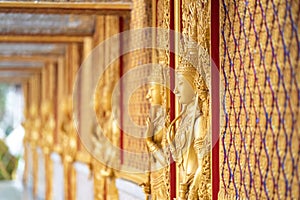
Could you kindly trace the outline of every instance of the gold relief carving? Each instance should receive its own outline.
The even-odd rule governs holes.
[[[177,98],[181,108],[180,114],[176,118],[171,124],[168,129],[167,138],[173,158],[177,165],[179,170],[179,195],[178,199],[211,199],[211,171],[210,160],[211,138],[208,130],[209,124],[209,92],[203,76],[200,75],[194,67],[187,64],[177,67],[176,71],[177,75],[176,80],[176,86],[174,92]],[[176,121],[178,125],[177,129],[173,128]]]
[[[49,154],[52,149],[54,141],[55,122],[54,115],[53,104],[52,102],[47,100],[42,103],[41,116],[42,114],[42,124],[43,124],[42,128],[43,138],[42,147],[45,154]]]
[[[64,198],[67,199],[77,199],[75,198],[76,194],[76,172],[71,162],[63,157],[63,161],[64,177]]]
[[[150,176],[151,178],[151,174],[149,171],[146,176],[147,177],[146,180],[147,181],[145,181],[141,184],[140,185],[142,188],[145,195],[145,200],[149,200],[149,199],[151,196],[151,185],[150,180],[151,180]],[[153,199],[152,197],[151,199]]]
[[[110,167],[119,161],[118,158],[120,157],[116,157],[116,152],[111,152],[110,143],[107,142],[106,139],[99,129],[97,130],[96,136],[92,140],[95,146],[94,148],[95,150],[92,154],[97,157],[92,159],[92,161],[91,166],[94,179],[94,185],[95,199],[103,199],[104,196],[106,196],[106,199],[118,199],[118,194],[117,189],[115,185],[115,174],[114,170]],[[96,158],[101,158],[101,161],[105,162],[103,164],[99,162]],[[104,193],[104,192],[106,188],[106,193]]]
[[[62,111],[63,117],[61,126],[62,136],[62,152],[64,159],[68,162],[73,162],[76,156],[77,150],[77,134],[73,123],[72,112],[72,98],[73,97],[69,96],[63,101],[62,107]]]
[[[25,107],[24,113],[24,117],[25,121],[21,123],[24,129],[25,133],[23,140],[24,152],[23,158],[25,162],[24,170],[23,175],[23,176],[22,180],[25,185],[28,183],[28,179],[29,173],[28,165],[30,161],[28,160],[29,158],[28,153],[29,155],[29,144],[30,140],[31,122],[30,113],[28,108],[26,109]]]
[[[97,91],[95,95],[94,102],[94,108],[97,115],[97,119],[99,123],[95,123],[93,133],[92,139],[93,149],[93,154],[96,158],[93,162],[92,166],[94,175],[95,197],[97,199],[101,199],[105,195],[107,199],[113,200],[118,199],[118,192],[115,183],[115,173],[114,169],[119,168],[120,164],[120,155],[119,151],[120,135],[120,131],[118,127],[119,111],[119,100],[118,96],[113,98],[112,97],[113,86],[116,81],[109,82],[108,80],[116,80],[116,76],[112,79],[112,74],[117,74],[114,67],[105,74],[105,79],[100,81],[97,87]],[[105,188],[106,193],[104,194],[102,193]],[[98,189],[101,185],[102,190]],[[98,163],[100,160],[103,164]],[[95,185],[98,183],[100,185]],[[95,160],[98,159],[99,161]]]
[[[73,165],[70,165],[70,170],[68,176],[69,174],[69,179],[70,179],[69,183],[70,191],[69,199],[76,199],[76,189],[77,191],[76,184],[77,186],[76,181],[77,181],[76,176],[76,170]]]
[[[76,177],[75,170],[72,165],[76,158],[77,150],[77,136],[72,117],[72,96],[67,96],[64,100],[62,105],[63,117],[61,126],[62,136],[62,156],[63,160],[64,176],[64,184],[65,194],[64,194],[66,199],[74,199],[76,194],[76,190],[74,188],[76,184]]]
[[[72,172],[73,168],[72,163],[67,160],[63,157],[63,167],[64,185],[64,198],[67,199],[75,199],[71,197],[75,196],[73,195],[73,191],[74,192],[72,183],[74,178],[73,176],[72,178],[73,173]]]
[[[29,142],[30,137],[28,136],[30,136],[31,126],[31,120],[30,109],[28,108],[26,109],[25,107],[24,114],[24,119],[25,119],[22,123],[23,129],[24,127],[25,134],[23,140],[24,146],[25,144],[25,143]]]
[[[197,28],[197,38],[196,40],[201,46],[205,51],[209,52],[210,46],[210,3],[212,3],[208,0],[199,0],[196,2]]]
[[[168,0],[163,0],[159,2],[158,3],[158,27],[165,29],[170,29],[170,1]],[[169,49],[169,35],[164,35],[160,34],[160,37],[162,37],[160,41],[157,41],[161,44],[165,44],[165,46],[163,48],[166,50],[158,50],[158,63],[162,65],[163,66],[169,66],[170,56],[168,49]]]
[[[163,17],[164,15],[163,20],[163,28],[169,29],[170,27],[170,0],[163,0],[164,9],[163,7],[164,12]]]
[[[53,171],[52,166],[52,161],[50,155],[51,151],[53,150],[54,140],[55,122],[53,110],[53,104],[51,101],[47,100],[42,103],[41,113],[42,119],[42,124],[43,124],[41,129],[43,137],[42,138],[42,148],[45,155],[44,154],[45,162],[46,182],[46,199],[52,199],[52,185],[53,179],[52,181],[53,176],[52,171]]]
[[[108,165],[116,168],[121,164],[119,163],[120,159],[119,153],[117,150],[119,146],[120,141],[119,139],[120,135],[120,131],[118,127],[119,111],[119,100],[118,96],[112,99],[112,95],[111,93],[113,89],[111,84],[108,84],[104,86],[99,84],[98,91],[102,91],[102,96],[100,93],[96,93],[95,97],[94,106],[97,116],[99,123],[95,123],[93,132],[94,134],[92,138],[93,148],[93,155],[100,159]]]
[[[167,147],[166,136],[166,132],[169,120],[168,112],[167,112],[169,104],[168,99],[168,94],[169,92],[166,87],[163,87],[162,84],[167,84],[169,77],[164,68],[168,69],[170,57],[169,50],[169,34],[164,35],[160,34],[157,41],[161,47],[162,44],[164,49],[155,51],[152,58],[152,62],[160,64],[160,67],[153,67],[149,80],[151,82],[146,91],[146,98],[150,104],[150,108],[146,122],[147,127],[146,134],[147,138],[145,139],[148,152],[149,152],[149,168],[150,170],[147,174],[147,179],[142,185],[145,194],[145,199],[150,198],[154,200],[161,199],[170,199],[170,188],[169,184],[170,180],[169,157],[170,153]],[[157,2],[157,26],[165,29],[169,29],[170,19],[170,2],[167,0],[162,0]]]
[[[115,175],[112,169],[110,169],[111,171],[108,176],[104,175],[105,178],[106,176],[105,182],[106,180],[107,195],[108,196],[106,196],[108,200],[118,200],[119,198],[118,194],[118,190],[116,186],[116,180]]]
[[[36,147],[37,143],[39,139],[39,135],[41,128],[41,121],[38,115],[38,110],[37,105],[33,104],[30,109],[31,123],[32,130],[30,136],[30,142],[32,147]]]
[[[37,150],[35,146],[31,146],[32,157],[32,161],[33,177],[33,195],[36,196],[38,195],[38,161],[39,159]]]
[[[188,36],[195,41],[197,40],[197,10],[196,5],[197,7],[197,1],[195,0],[187,0],[182,2],[182,33],[186,36]]]
[[[31,133],[33,125],[33,121],[34,121],[31,114],[31,108],[26,109],[28,110],[24,110],[24,116],[25,120],[22,124],[23,128],[24,126],[25,133],[23,141],[24,149],[24,158],[25,164],[23,176],[23,183],[26,185],[28,182],[29,173],[29,169],[28,166],[31,161],[29,160],[29,156],[28,156],[30,149],[31,151],[30,147]]]
[[[105,198],[105,180],[101,174],[102,169],[103,171],[104,166],[97,160],[93,158],[91,162],[91,171],[93,176],[94,184],[94,199],[97,200],[104,200]]]
[[[46,154],[45,157],[45,166],[46,178],[45,182],[46,180],[46,200],[51,200],[53,199],[53,195],[52,191],[53,192],[52,188],[53,184],[53,165],[52,161],[51,156],[50,154]]]
[[[173,122],[169,129],[168,138],[173,157],[178,166],[179,172],[179,184],[178,188],[179,194],[179,199],[211,199],[211,161],[210,157],[211,137],[209,130],[210,122],[210,103],[209,99],[210,77],[209,43],[210,39],[210,1],[194,0],[186,0],[182,2],[182,33],[187,38],[183,42],[183,51],[186,60],[179,60],[179,65],[176,69],[177,75],[175,92],[181,107],[181,112]],[[178,127],[176,130],[171,126],[178,122]],[[199,49],[195,46],[195,42],[200,45]],[[192,63],[196,68],[190,66]]]
[[[23,174],[22,181],[24,185],[27,185],[28,181],[29,172],[29,168],[28,165],[30,161],[29,158],[28,153],[29,155],[27,142],[25,142],[23,143],[24,149],[24,153],[23,158],[25,162],[24,170]]]
[[[41,127],[41,121],[38,115],[38,109],[36,104],[33,104],[30,108],[30,127],[32,127],[30,133],[29,138],[32,155],[33,175],[33,192],[34,196],[37,196],[38,192],[38,162],[39,158],[38,157],[37,146],[40,135]]]
[[[147,120],[146,139],[146,143],[150,158],[149,163],[149,167],[148,180],[143,185],[144,191],[146,195],[151,194],[151,199],[155,200],[158,199],[170,199],[169,188],[169,157],[170,153],[167,147],[166,134],[168,123],[168,119],[169,119],[166,107],[167,91],[161,84],[164,82],[164,73],[163,67],[155,67],[152,71],[150,78],[151,83],[147,93],[146,98],[150,104],[150,112],[149,116]]]
[[[87,164],[88,166],[91,162],[91,157],[92,157],[90,153],[84,148],[86,147],[82,147],[79,152],[78,150],[76,156],[76,161]]]
[[[196,59],[197,65],[201,66],[205,70],[209,70],[206,68],[210,68],[210,61],[209,57],[210,45],[210,1],[204,0],[184,0],[182,3],[182,34],[186,37],[188,41],[184,41],[183,46],[189,48],[189,50],[190,51],[194,48],[187,47],[190,46],[191,41],[193,41],[200,45],[198,56]],[[187,49],[185,48],[185,53],[190,60],[190,56],[187,54],[191,54],[193,52],[187,52],[186,53]],[[206,72],[206,76],[210,75]]]
[[[146,119],[148,115],[149,105],[145,97],[148,89],[147,86],[141,84],[141,81],[136,77],[140,77],[140,73],[129,73],[132,79],[123,84],[124,91],[128,91],[132,86],[141,85],[130,97],[128,104],[128,109],[130,116],[129,118],[123,118],[123,124],[128,133],[124,132],[123,137],[123,148],[124,150],[122,168],[139,171],[146,170],[148,166],[148,160],[146,143],[144,139],[132,136],[132,133],[136,134],[136,126],[146,126]],[[152,12],[155,4],[153,1],[145,1],[133,0],[133,8],[131,14],[130,28],[134,29],[152,26],[154,22],[152,21],[154,17]],[[153,49],[138,49],[125,55],[123,60],[124,66],[123,73],[125,73],[129,70],[142,65],[152,63],[152,59]],[[140,34],[132,40],[128,41],[129,48],[134,43],[139,43],[141,44],[147,41],[155,42],[149,38],[149,35],[144,34]],[[148,70],[144,69],[141,73],[148,75]],[[129,152],[137,152],[137,151],[145,154],[138,154],[126,153]]]

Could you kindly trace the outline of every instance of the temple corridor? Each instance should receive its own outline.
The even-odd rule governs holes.
[[[252,1],[208,0],[59,0],[17,1],[0,0],[0,200],[65,200],[150,200],[175,199],[179,200],[256,199],[300,199],[300,44],[299,40],[300,0],[256,0]]]

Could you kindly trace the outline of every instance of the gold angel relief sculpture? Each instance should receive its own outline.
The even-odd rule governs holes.
[[[174,92],[181,108],[180,113],[168,128],[167,139],[172,156],[178,167],[179,171],[179,197],[176,199],[211,199],[211,183],[210,158],[211,140],[209,132],[209,117],[208,113],[209,109],[209,95],[207,86],[204,79],[193,66],[187,64],[178,67],[176,70],[176,84]],[[175,130],[174,126],[177,121],[177,127]]]
[[[31,119],[30,124],[31,122],[30,128],[31,126],[30,139],[30,143],[32,148],[34,149],[37,145],[39,137],[40,130],[41,126],[41,120],[38,116],[39,112],[36,104],[33,104],[30,108],[30,113]]]
[[[167,127],[168,123],[168,117],[167,112],[166,105],[164,105],[164,98],[167,98],[166,89],[162,85],[163,78],[162,74],[163,72],[162,68],[153,69],[152,75],[150,77],[150,86],[146,97],[150,104],[150,114],[147,120],[146,141],[150,157],[149,175],[149,179],[144,185],[144,189],[146,194],[151,195],[152,200],[166,199],[170,199],[169,190],[169,151],[167,147],[166,134]]]
[[[210,122],[209,105],[210,98],[207,82],[207,77],[202,71],[188,63],[181,63],[176,69],[175,93],[180,108],[179,115],[170,124],[169,120],[167,100],[169,91],[163,85],[167,76],[162,68],[153,69],[153,73],[150,77],[150,86],[146,97],[150,104],[150,112],[147,120],[146,141],[150,157],[148,178],[143,185],[147,200],[150,195],[152,200],[165,199],[170,199],[170,167],[170,153],[177,165],[178,173],[178,194],[176,199],[211,199],[211,162],[210,157],[211,143],[211,139],[209,131]],[[111,85],[107,84],[99,84],[97,91],[104,91],[102,96],[96,93],[94,104],[95,108],[102,129],[94,127],[92,140],[94,145],[93,150],[93,154],[96,158],[100,158],[102,162],[100,167],[99,161],[94,167],[99,167],[94,177],[97,178],[98,186],[103,187],[107,184],[107,197],[110,199],[118,199],[118,193],[115,185],[114,166],[120,165],[118,152],[113,151],[110,146],[118,147],[120,133],[114,120],[119,118],[113,115],[117,115],[119,102],[114,102],[117,98],[111,98]],[[98,199],[102,199],[100,194]],[[194,56],[198,56],[197,52]]]
[[[51,101],[48,100],[43,102],[41,110],[42,120],[43,124],[42,128],[43,136],[43,151],[46,153],[44,154],[49,154],[51,151],[54,143],[54,139],[55,123],[54,112],[53,105]]]
[[[62,153],[66,162],[73,162],[75,158],[77,150],[77,136],[75,128],[73,123],[72,112],[72,96],[68,96],[63,100],[62,107],[62,111],[63,117],[61,125],[62,136],[61,141],[62,139]]]
[[[92,153],[95,158],[93,162],[92,166],[94,170],[94,180],[97,184],[99,189],[95,190],[95,195],[96,199],[103,199],[105,195],[107,199],[114,200],[118,199],[118,192],[115,183],[115,176],[114,169],[119,168],[119,163],[120,161],[118,148],[119,144],[120,131],[117,125],[118,124],[116,120],[118,119],[119,106],[118,98],[112,98],[113,84],[109,83],[107,84],[101,84],[97,85],[97,91],[95,95],[94,104],[94,109],[95,109],[98,121],[94,123],[93,130],[93,135],[91,139],[93,144],[93,151]],[[104,194],[104,188],[106,188],[106,194]]]
[[[148,149],[152,156],[151,165],[156,167],[151,167],[152,171],[149,186],[151,195],[151,199],[169,199],[169,190],[168,163],[169,151],[177,165],[178,173],[177,172],[179,182],[178,189],[178,196],[176,199],[184,200],[185,199],[193,200],[200,199],[211,199],[211,163],[210,159],[211,141],[211,137],[209,133],[210,120],[209,109],[209,91],[206,82],[206,75],[199,75],[197,68],[187,63],[183,63],[176,68],[176,79],[174,92],[177,98],[180,109],[179,114],[171,123],[168,123],[168,116],[162,102],[162,98],[167,98],[162,92],[162,86],[158,84],[152,83],[149,89],[147,97],[150,100],[151,110],[150,116],[147,122],[147,137],[146,141]]]

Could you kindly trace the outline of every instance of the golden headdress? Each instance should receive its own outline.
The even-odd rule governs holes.
[[[210,65],[208,53],[202,48],[194,42],[188,41],[185,43],[188,44],[184,48],[184,52],[180,61],[180,65],[175,70],[177,74],[181,74],[185,76],[185,77],[190,83],[191,84],[198,95],[203,94],[203,91],[204,92],[208,93],[210,84]]]
[[[164,82],[164,74],[163,74],[164,72],[163,67],[160,65],[153,65],[151,68],[150,76],[148,78],[148,83],[155,84],[161,84],[161,86]]]

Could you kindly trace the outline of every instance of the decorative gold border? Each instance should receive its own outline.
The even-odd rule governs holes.
[[[118,15],[129,14],[132,8],[132,4],[127,2],[121,3],[87,3],[89,2],[83,3],[78,2],[74,3],[70,3],[62,2],[58,3],[46,2],[37,2],[39,3],[31,2],[0,2],[0,12],[13,12],[40,13],[45,14],[43,13],[66,14],[79,14],[102,15]]]

